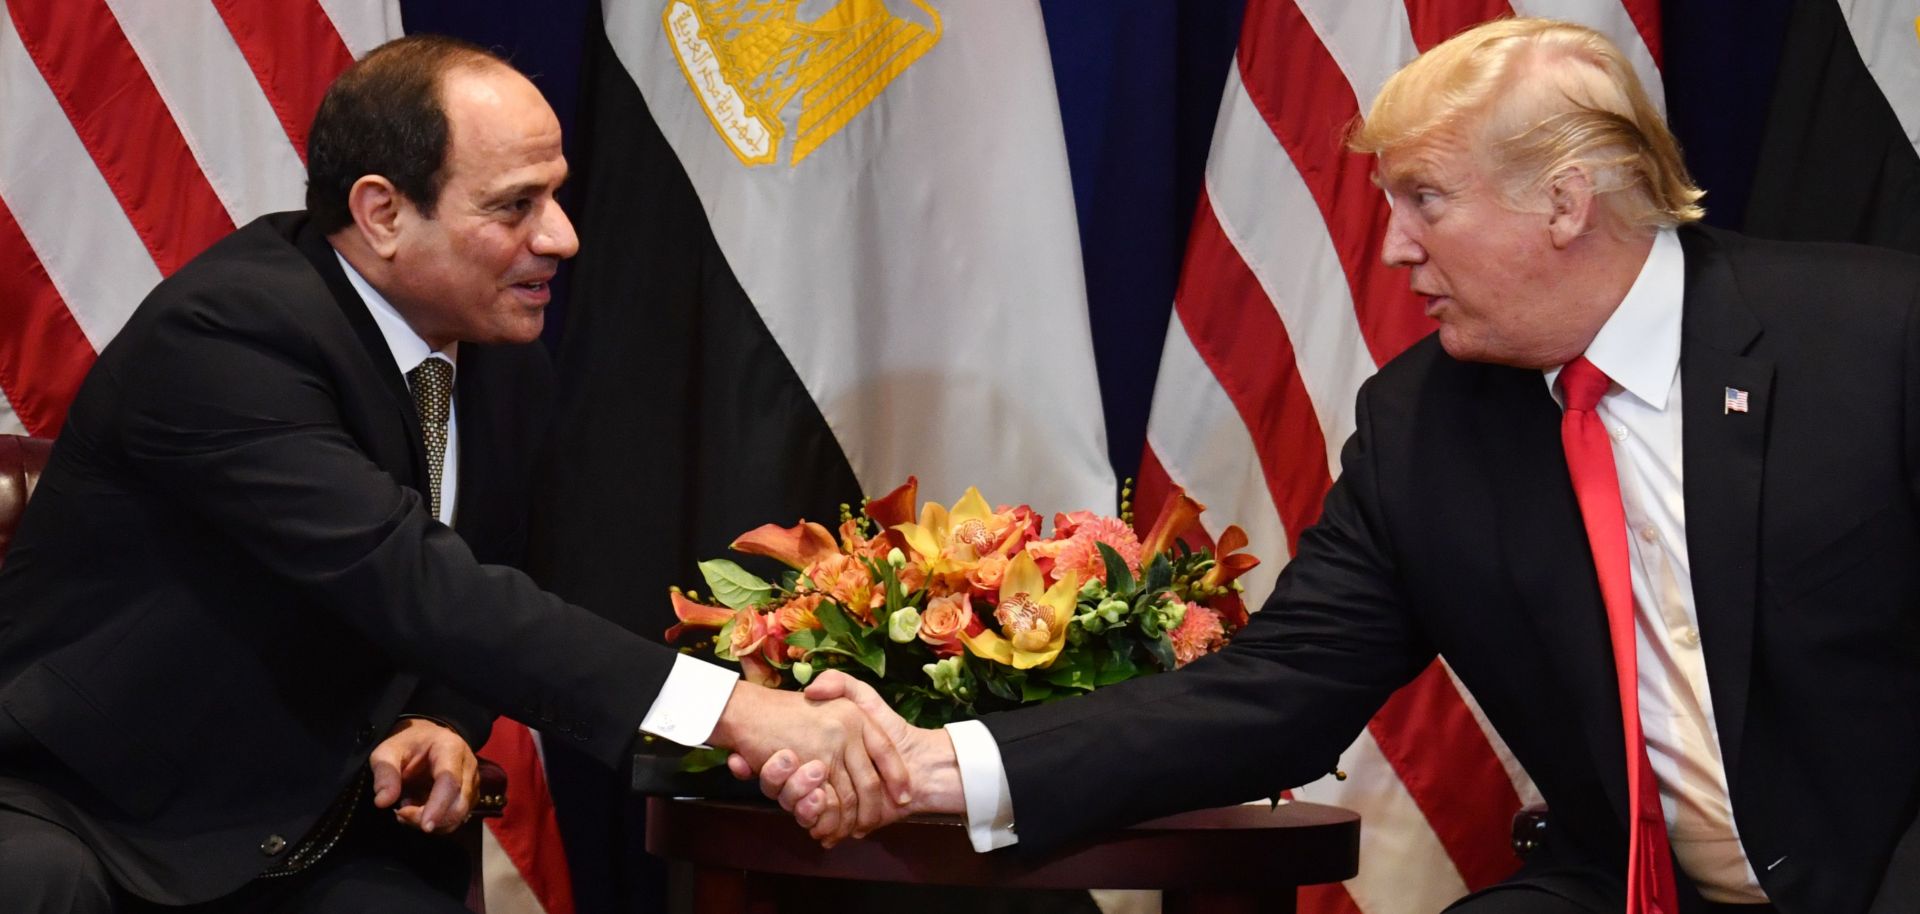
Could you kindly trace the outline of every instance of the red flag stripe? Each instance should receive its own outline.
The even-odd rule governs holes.
[[[325,10],[314,0],[303,0],[269,5],[238,0],[212,0],[234,39],[241,49],[300,158],[305,162],[307,130],[329,83],[354,60]]]
[[[1406,4],[1410,23],[1417,47],[1422,52],[1473,25],[1496,18],[1513,15],[1513,11],[1507,0],[1407,0]]]
[[[43,438],[57,435],[71,400],[95,357],[92,347],[72,317],[4,200],[0,200],[0,288],[8,291],[0,297],[0,335],[0,388],[5,390],[15,413],[30,433]]]
[[[143,66],[103,0],[10,0],[7,6],[20,38],[162,273],[171,273],[235,226],[206,179]]]
[[[506,718],[497,718],[490,736],[482,749],[487,757],[503,767],[507,775],[508,799],[501,818],[488,822],[489,829],[547,914],[574,914],[574,902],[562,842],[538,750],[527,727]]]
[[[1642,38],[1656,66],[1664,67],[1663,46],[1663,34],[1661,24],[1661,13],[1659,0],[1620,0]]]
[[[1376,364],[1383,364],[1434,328],[1404,277],[1379,261],[1386,222],[1386,199],[1371,182],[1371,160],[1344,150],[1345,130],[1360,113],[1348,80],[1292,0],[1250,0],[1243,25],[1237,62],[1247,93],[1289,155],[1312,194],[1330,232],[1350,287],[1360,327]]]
[[[1416,679],[1395,693],[1368,724],[1374,738],[1452,859],[1469,890],[1479,890],[1513,874],[1519,862],[1503,840],[1521,803],[1507,772],[1439,661],[1435,661]]]
[[[1203,190],[1190,237],[1183,275],[1176,297],[1176,310],[1194,346],[1235,405],[1256,444],[1268,488],[1288,534],[1288,551],[1292,554],[1300,532],[1317,519],[1322,497],[1331,483],[1320,426],[1296,366],[1291,339],[1258,282],[1223,233],[1214,212],[1210,192]]]

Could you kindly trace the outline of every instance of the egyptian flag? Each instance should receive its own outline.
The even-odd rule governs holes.
[[[763,523],[838,522],[840,509],[917,477],[923,497],[951,504],[973,485],[995,504],[1029,503],[1040,511],[1114,510],[1118,486],[1109,462],[1067,154],[1039,2],[608,0],[591,28],[573,165],[581,252],[574,264],[571,307],[559,351],[561,394],[532,532],[534,573],[555,592],[653,638],[672,625],[668,586],[699,587],[696,562],[725,555],[734,537]],[[651,879],[625,788],[552,743],[548,752],[576,885],[613,893],[644,910]]]
[[[1799,0],[1792,11],[1744,228],[1753,234],[1784,239],[1861,242],[1920,252],[1920,114],[1920,7],[1896,0]]]
[[[992,501],[1050,510],[1113,509],[1116,495],[1093,360],[1073,198],[1045,33],[1037,3],[822,2],[606,2],[603,32],[591,38],[577,171],[582,251],[575,265],[572,310],[558,358],[565,375],[535,552],[545,579],[566,596],[655,637],[671,623],[667,586],[687,584],[698,560],[723,554],[734,536],[763,523],[809,519],[836,525],[840,508],[917,476],[923,497],[950,502],[975,485]]]

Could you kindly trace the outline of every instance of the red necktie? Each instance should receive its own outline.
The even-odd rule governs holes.
[[[1561,439],[1590,544],[1608,622],[1624,730],[1628,778],[1630,851],[1627,878],[1628,914],[1677,914],[1677,897],[1667,834],[1656,781],[1645,746],[1638,706],[1637,647],[1625,518],[1609,433],[1593,410],[1612,382],[1583,356],[1565,366],[1557,379],[1565,400]]]

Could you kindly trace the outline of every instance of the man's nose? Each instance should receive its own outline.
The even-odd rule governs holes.
[[[557,203],[553,203],[545,208],[542,221],[531,240],[531,246],[534,253],[561,259],[571,258],[578,250],[580,242],[569,218]]]
[[[1383,262],[1390,267],[1408,267],[1422,263],[1426,258],[1425,251],[1402,226],[1400,213],[1396,211],[1389,216],[1387,229],[1383,240],[1381,257]]]

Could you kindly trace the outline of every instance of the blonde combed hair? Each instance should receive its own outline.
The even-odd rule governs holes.
[[[1700,220],[1705,212],[1698,202],[1705,193],[1691,182],[1676,142],[1630,64],[1604,35],[1580,25],[1535,18],[1512,18],[1490,21],[1463,32],[1424,53],[1390,77],[1348,142],[1354,151],[1373,155],[1415,147],[1441,131],[1458,131],[1504,180],[1507,204],[1524,210],[1523,200],[1538,200],[1558,177],[1577,169],[1589,177],[1597,197],[1623,228],[1649,230]]]

